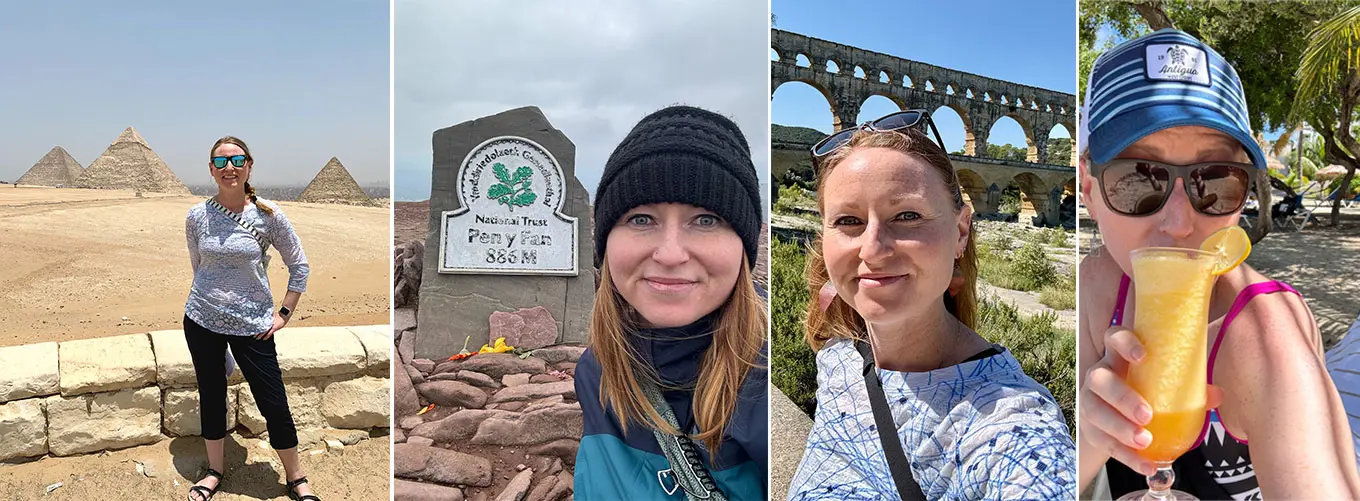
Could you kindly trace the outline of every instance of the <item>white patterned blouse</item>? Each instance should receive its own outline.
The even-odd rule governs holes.
[[[215,333],[238,336],[250,336],[264,333],[272,327],[274,304],[266,273],[268,260],[253,235],[228,216],[208,206],[204,201],[193,206],[187,216],[185,226],[187,243],[194,274],[193,282],[185,307],[186,315],[197,324]],[[266,236],[271,246],[277,249],[289,271],[288,291],[305,292],[309,267],[299,239],[284,213],[274,202],[261,199],[261,203],[272,209],[273,215],[265,214],[250,202],[245,205],[241,218]]]
[[[1007,349],[993,356],[927,372],[907,373],[877,369],[911,471],[928,499],[971,500],[1033,500],[1070,499],[1076,496],[1075,446],[1057,403],[1046,388],[1024,374],[1018,362]],[[863,377],[863,359],[851,340],[833,339],[816,354],[818,369],[817,408],[804,455],[789,488],[788,500],[836,499],[841,500],[899,499],[879,438]]]

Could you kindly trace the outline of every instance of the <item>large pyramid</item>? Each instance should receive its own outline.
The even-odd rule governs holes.
[[[84,173],[76,180],[75,185],[82,188],[113,189],[121,189],[187,195],[191,194],[188,189],[132,127],[127,127],[103,153],[86,168]]]
[[[357,205],[368,205],[372,202],[337,158],[332,157],[296,199],[300,202],[327,203],[333,203]]]
[[[83,174],[84,170],[70,154],[60,146],[56,146],[45,155],[14,183],[19,184],[49,186],[71,186]]]

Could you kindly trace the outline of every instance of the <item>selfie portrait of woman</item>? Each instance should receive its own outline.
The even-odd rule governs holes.
[[[213,143],[207,167],[219,190],[215,196],[192,207],[186,219],[186,236],[194,280],[185,308],[183,326],[197,380],[202,430],[209,466],[206,476],[189,489],[189,501],[206,501],[212,498],[225,480],[224,445],[226,430],[227,379],[238,365],[265,420],[271,447],[276,451],[286,471],[286,491],[290,499],[315,500],[299,462],[297,432],[287,401],[273,335],[288,323],[308,282],[309,267],[298,236],[277,204],[259,198],[248,182],[255,162],[245,141],[227,135]],[[289,273],[288,288],[281,305],[276,311],[267,276],[269,257],[266,250],[272,246],[278,250]]]
[[[1079,475],[1083,492],[1108,490],[1113,497],[1171,499],[1328,499],[1360,498],[1360,482],[1344,406],[1325,365],[1318,324],[1303,294],[1286,282],[1269,277],[1246,261],[1252,245],[1238,223],[1257,179],[1267,175],[1267,156],[1254,137],[1243,80],[1229,60],[1208,44],[1183,31],[1167,28],[1125,41],[1100,55],[1092,66],[1082,127],[1079,169],[1081,192],[1103,242],[1079,264]],[[1184,61],[1196,62],[1203,71],[1189,72]]]
[[[575,462],[574,497],[583,500],[646,499],[766,499],[768,472],[766,306],[753,278],[763,217],[760,189],[747,140],[737,125],[724,115],[689,106],[672,106],[643,117],[610,155],[595,195],[595,260],[601,274],[589,326],[588,346],[575,371],[575,389],[582,409],[584,431]]]
[[[806,340],[815,353],[817,372],[816,410],[803,456],[789,488],[788,499],[1061,499],[1075,494],[1074,445],[1059,405],[1047,388],[1025,375],[1010,350],[978,335],[977,268],[971,207],[964,200],[957,175],[926,110],[906,110],[833,134],[813,146],[812,158],[817,180],[816,199],[822,222],[820,237],[810,245],[805,274],[811,294],[806,321]]]

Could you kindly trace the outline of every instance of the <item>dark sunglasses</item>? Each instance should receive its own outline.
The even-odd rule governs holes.
[[[235,167],[239,168],[244,166],[248,158],[244,155],[235,155],[230,157],[220,156],[211,157],[211,161],[214,168],[219,169],[225,168],[229,162]]]
[[[1116,213],[1128,216],[1146,216],[1158,212],[1170,197],[1176,180],[1182,179],[1187,197],[1196,211],[1209,216],[1222,216],[1231,214],[1242,208],[1258,173],[1254,165],[1235,162],[1208,162],[1185,166],[1138,159],[1116,159],[1109,162],[1091,166],[1091,173],[1097,179],[1107,206]]]
[[[928,126],[929,130],[933,134],[938,145],[943,149],[943,142],[932,120],[928,111],[921,109],[914,109],[893,113],[872,121],[867,122],[856,127],[844,129],[825,138],[814,145],[811,151],[813,159],[819,159],[830,154],[848,143],[856,131],[863,130],[878,132],[891,132],[913,127]]]

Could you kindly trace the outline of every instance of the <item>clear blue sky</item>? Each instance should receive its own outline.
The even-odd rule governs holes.
[[[771,0],[776,28],[952,69],[1066,93],[1076,93],[1076,3],[1070,0],[1021,2],[990,0],[939,1],[817,2],[805,0]],[[772,121],[777,124],[810,127],[830,133],[833,121],[826,99],[812,87],[801,83],[786,83],[777,90],[772,101]],[[964,142],[962,120],[946,107],[933,115],[949,151],[960,149]],[[1020,124],[1004,118],[993,127],[988,143],[1026,146]],[[864,102],[859,123],[899,110],[889,99],[877,95]],[[1072,137],[1076,132],[1057,127],[1051,137]]]
[[[363,186],[389,184],[389,3],[385,0],[334,0],[195,2],[157,0],[129,2],[8,2],[0,19],[0,168],[0,180],[13,181],[54,146],[61,145],[86,167],[128,126],[134,127],[187,185],[208,184],[207,149],[222,135],[236,135],[248,142],[256,159],[255,184],[262,186],[303,185],[333,156],[337,157]]]

